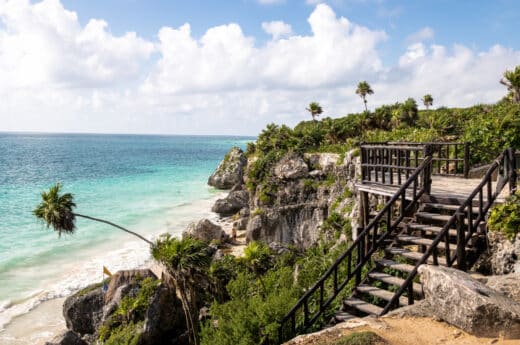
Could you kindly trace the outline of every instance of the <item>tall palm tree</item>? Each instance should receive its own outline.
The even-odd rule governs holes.
[[[412,98],[408,98],[400,107],[399,112],[400,110],[399,119],[401,123],[404,123],[408,125],[408,126],[412,126],[414,124],[418,117],[418,110],[416,101]]]
[[[197,289],[200,289],[199,284],[206,277],[206,273],[211,263],[211,255],[207,252],[208,245],[200,240],[189,237],[181,239],[173,238],[168,234],[157,240],[151,249],[152,257],[159,262],[165,265],[167,271],[172,277],[180,295],[187,326],[190,336],[190,343],[197,345],[199,329],[198,316]]]
[[[132,231],[111,222],[101,219],[73,212],[73,208],[76,207],[73,195],[70,193],[60,194],[60,192],[62,185],[58,182],[47,191],[43,191],[41,194],[42,201],[33,211],[33,213],[37,218],[42,220],[46,224],[48,228],[52,226],[55,231],[57,231],[59,236],[63,233],[73,234],[76,228],[75,223],[76,217],[80,217],[110,225],[135,236],[151,245],[154,244],[142,236]]]
[[[503,77],[500,81],[500,83],[506,86],[511,94],[513,103],[520,103],[520,64],[513,70],[505,70]]]
[[[367,103],[366,96],[369,95],[373,94],[374,92],[371,87],[366,81],[363,81],[359,83],[356,90],[356,94],[358,94],[363,100],[365,107],[365,111],[368,111],[367,107]]]
[[[422,99],[423,103],[428,111],[429,107],[433,105],[433,97],[429,94],[425,94]]]
[[[316,121],[315,117],[320,115],[323,111],[322,108],[319,103],[315,102],[311,102],[306,110],[310,112],[312,117],[314,121]]]

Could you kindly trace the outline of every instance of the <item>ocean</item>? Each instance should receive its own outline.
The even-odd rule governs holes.
[[[63,183],[64,192],[73,192],[77,206],[76,212],[112,221],[152,239],[165,232],[178,236],[190,222],[206,217],[216,217],[210,211],[211,203],[223,193],[207,185],[207,179],[232,145],[243,147],[255,138],[214,136],[176,136],[0,133],[0,332],[16,317],[28,312],[45,300],[66,296],[78,289],[92,283],[101,281],[103,265],[112,271],[142,266],[151,260],[147,244],[113,227],[84,219],[77,219],[76,234],[59,236],[53,230],[47,228],[30,213],[39,202],[41,192],[57,182]]]

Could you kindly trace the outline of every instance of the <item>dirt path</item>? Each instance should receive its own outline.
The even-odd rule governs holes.
[[[410,318],[355,319],[345,322],[334,327],[311,335],[301,336],[285,344],[290,345],[322,345],[330,343],[343,335],[347,335],[353,332],[370,331],[376,333],[391,345],[435,345],[439,344],[446,345],[481,345],[485,344],[508,345],[520,345],[520,340],[505,340],[501,338],[477,338],[443,322],[435,321],[429,318]]]

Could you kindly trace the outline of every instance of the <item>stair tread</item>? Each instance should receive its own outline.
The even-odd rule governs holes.
[[[385,251],[392,254],[396,255],[400,255],[415,261],[419,261],[423,256],[423,253],[416,252],[401,248],[395,247],[391,248],[386,248]],[[438,264],[446,266],[446,259],[443,257],[438,256]],[[433,262],[433,258],[434,257],[430,256],[427,261],[428,263],[432,263]]]
[[[382,259],[375,262],[383,266],[397,270],[403,272],[409,273],[413,271],[414,267],[414,266],[404,263],[399,263],[389,259]]]
[[[447,222],[453,216],[451,215],[444,215],[436,213],[427,212],[421,211],[422,212],[417,212],[416,215],[417,217],[426,219],[442,221]]]
[[[431,232],[439,233],[444,229],[441,227],[423,224],[413,223],[409,223],[408,226],[409,229],[416,230],[430,231]],[[452,237],[457,235],[457,231],[455,229],[451,229],[450,228],[449,233]]]
[[[336,322],[342,322],[351,319],[356,318],[356,316],[344,311],[339,311],[334,314],[334,318]]]
[[[433,240],[431,239],[419,237],[411,235],[398,235],[397,238],[400,242],[414,244],[420,245],[431,246],[433,242]],[[439,242],[437,246],[437,247],[442,250],[446,249],[446,247],[445,242]],[[456,244],[451,243],[450,250],[455,250],[456,248]]]
[[[423,205],[433,208],[442,209],[456,211],[460,208],[460,205],[447,204],[439,203],[426,203]]]
[[[359,310],[365,313],[375,315],[381,315],[384,309],[357,298],[353,297],[349,297],[343,301],[345,305]]]
[[[401,286],[404,284],[405,280],[401,278],[385,273],[381,272],[371,272],[367,275],[371,278],[385,283],[388,284],[396,286]],[[414,293],[421,295],[422,295],[422,287],[421,285],[417,283],[413,283],[413,287]],[[413,270],[413,266],[410,265],[412,268]]]
[[[390,291],[369,285],[363,284],[360,285],[356,287],[356,291],[363,293],[389,301],[394,297],[394,293]],[[408,301],[406,297],[401,296],[400,298],[399,296],[399,304],[400,306],[404,306],[408,305]]]

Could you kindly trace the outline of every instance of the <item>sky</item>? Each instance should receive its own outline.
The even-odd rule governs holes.
[[[520,0],[438,0],[434,1],[360,0],[197,0],[187,1],[157,0],[0,0],[0,131],[111,133],[255,135],[270,122],[292,125],[311,118],[305,108],[312,101],[320,102],[324,111],[323,117],[338,117],[363,110],[363,101],[354,93],[357,83],[365,79],[376,92],[368,98],[369,109],[413,97],[419,102],[423,95],[429,93],[434,97],[434,107],[496,102],[507,93],[499,81],[504,71],[520,64],[520,37],[517,33],[520,20]]]

